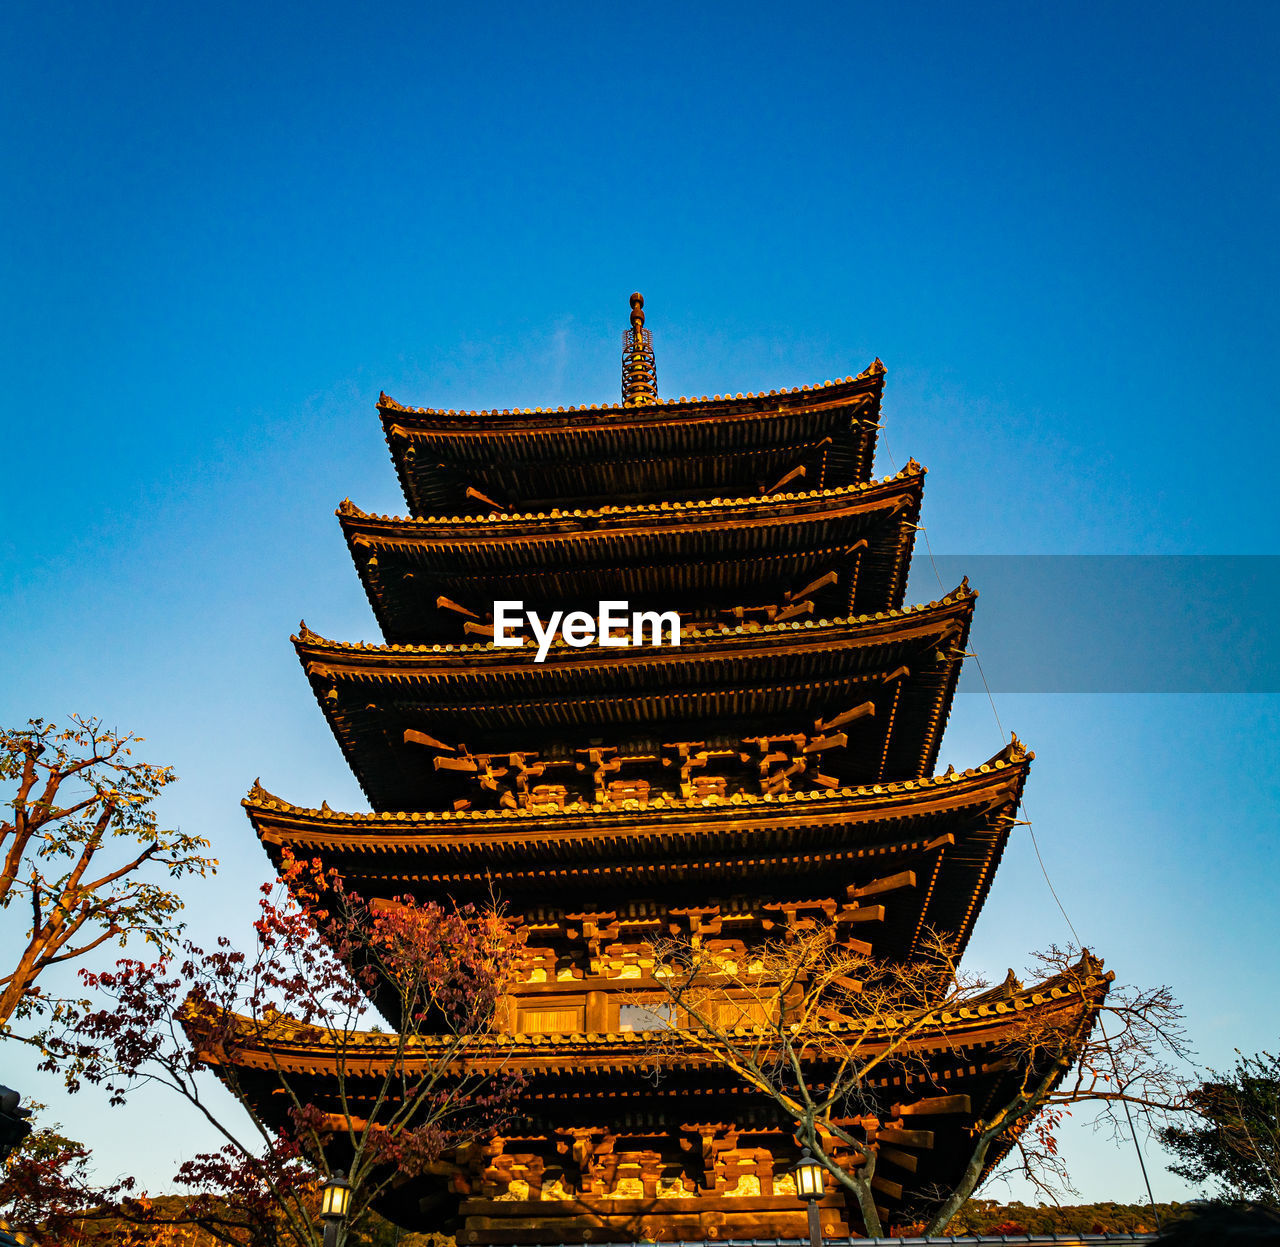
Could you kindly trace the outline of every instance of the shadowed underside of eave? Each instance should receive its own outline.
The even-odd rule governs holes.
[[[551,767],[545,781],[565,789],[567,801],[581,796],[592,747],[611,748],[627,761],[620,781],[635,773],[656,794],[677,784],[681,768],[669,769],[679,742],[697,742],[717,755],[698,777],[724,776],[724,794],[754,790],[752,751],[773,734],[804,736],[798,745],[833,786],[919,778],[932,770],[960,670],[976,595],[964,587],[935,605],[852,620],[696,632],[678,647],[575,649],[561,643],[537,664],[531,651],[479,646],[388,647],[343,645],[304,634],[294,642],[317,699],[353,771],[376,809],[409,811],[446,808],[457,799],[491,805],[512,779],[482,792],[454,759],[483,756],[510,772],[513,752]]]
[[[977,1006],[940,1012],[925,1026],[914,1025],[909,1040],[897,1038],[906,1023],[896,1015],[886,1015],[869,1025],[862,1022],[833,1023],[825,1032],[833,1051],[846,1051],[842,1036],[868,1057],[894,1047],[916,1058],[940,1054],[949,1059],[962,1046],[1007,1043],[1061,1013],[1066,1029],[1075,1029],[1081,1013],[1101,1002],[1114,975],[1102,972],[1102,962],[1088,954],[1072,971],[1029,986],[1012,986],[988,992]],[[409,1038],[401,1067],[411,1073],[438,1065],[444,1054],[458,1053],[451,1066],[455,1073],[523,1068],[538,1076],[629,1072],[642,1081],[651,1069],[713,1069],[721,1064],[703,1049],[707,1034],[674,1042],[665,1032],[659,1044],[648,1031],[605,1034],[479,1035],[461,1045],[453,1035],[422,1035]],[[384,1077],[403,1041],[387,1031],[353,1031],[344,1035],[278,1015],[269,1025],[238,1020],[233,1030],[235,1049],[208,1049],[200,1040],[199,1023],[184,1020],[202,1061],[210,1066],[305,1075],[335,1081],[339,1062],[357,1088]],[[575,1098],[572,1084],[548,1085],[542,1089],[545,1098]],[[815,1085],[820,1085],[824,1058],[815,1056]],[[725,1087],[733,1085],[738,1076],[726,1070]],[[746,1031],[745,1037],[767,1033]],[[822,1051],[815,1038],[814,1053]],[[608,1094],[607,1084],[597,1094]]]
[[[922,494],[924,471],[913,463],[890,479],[854,489],[695,504],[674,498],[649,507],[617,507],[521,515],[461,516],[423,520],[368,515],[346,502],[338,512],[354,563],[386,640],[395,643],[461,639],[464,618],[489,621],[495,600],[518,600],[545,616],[553,609],[595,611],[599,600],[627,599],[634,609],[682,610],[707,619],[737,609],[782,608],[788,600],[811,600],[812,617],[894,609],[902,604]],[[444,597],[469,613],[463,617],[439,603]]]

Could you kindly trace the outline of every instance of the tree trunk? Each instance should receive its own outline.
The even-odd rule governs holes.
[[[858,1181],[852,1184],[864,1222],[867,1238],[877,1238],[882,1236],[883,1231],[870,1183]]]
[[[960,1180],[929,1223],[924,1232],[926,1236],[941,1235],[945,1233],[945,1227],[973,1192],[981,1175],[986,1156],[991,1142],[998,1132],[991,1132],[981,1135]]]
[[[882,1228],[870,1184],[875,1168],[875,1153],[869,1148],[864,1147],[864,1163],[862,1172],[856,1176],[830,1160],[820,1143],[811,1117],[801,1119],[799,1132],[800,1140],[838,1182],[854,1194],[863,1219],[867,1237],[881,1237]]]
[[[8,983],[0,994],[0,1029],[4,1028],[22,1001],[34,977],[34,968],[38,959],[40,934],[38,931],[23,954]]]
[[[871,1179],[874,1175],[875,1161],[875,1154],[868,1149],[864,1154],[866,1158],[862,1173],[856,1176],[843,1170],[839,1171],[836,1175],[841,1184],[854,1193],[863,1220],[867,1237],[874,1238],[882,1236],[883,1231],[871,1186]],[[826,1161],[825,1153],[819,1150],[814,1154],[819,1154]]]

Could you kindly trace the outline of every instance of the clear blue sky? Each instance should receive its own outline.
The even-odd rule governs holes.
[[[2,721],[90,712],[149,737],[150,757],[179,767],[166,815],[213,838],[225,871],[189,905],[196,932],[243,931],[265,862],[237,805],[253,778],[300,804],[358,805],[358,796],[287,644],[298,619],[342,640],[376,636],[331,510],[347,494],[366,510],[403,511],[372,406],[380,388],[407,403],[455,408],[612,401],[629,292],[645,292],[663,394],[707,394],[804,384],[857,372],[878,354],[889,368],[880,469],[913,455],[930,467],[925,516],[935,551],[948,554],[1278,554],[1274,469],[1280,442],[1276,415],[1279,6],[1273,5],[806,5],[797,17],[775,5],[63,4],[42,1],[5,9],[0,213],[4,395]],[[1038,695],[1001,695],[1000,713],[1039,753],[1027,798],[1048,867],[1077,927],[1123,978],[1176,986],[1205,1062],[1278,1042],[1276,770],[1280,698],[1256,694]],[[1012,843],[974,939],[972,962],[997,974],[1065,932],[1024,835]],[[144,1100],[112,1115],[84,1096],[57,1109],[66,1124],[154,1182],[197,1142],[172,1108]],[[1142,1189],[1131,1155],[1087,1134],[1070,1141],[1082,1195],[1129,1200]],[[985,698],[959,698],[943,760],[971,766],[1000,746]],[[5,1079],[36,1092],[37,1079],[14,1064]],[[1154,1164],[1157,1195],[1185,1190]],[[1203,609],[1188,582],[1184,610]]]

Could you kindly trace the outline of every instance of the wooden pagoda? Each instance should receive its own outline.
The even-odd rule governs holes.
[[[691,1048],[667,1046],[660,1078],[644,1060],[645,1000],[661,998],[649,941],[677,930],[734,954],[818,918],[879,959],[910,957],[929,930],[965,945],[1000,861],[1032,758],[1017,741],[974,770],[933,775],[977,597],[966,584],[927,606],[902,604],[925,472],[913,462],[886,479],[871,479],[885,371],[878,359],[858,376],[784,391],[661,400],[638,295],[623,350],[624,401],[617,406],[469,412],[405,407],[382,394],[377,407],[410,515],[373,516],[344,501],[337,516],[386,644],[344,644],[301,628],[293,643],[316,698],[373,811],[352,814],[292,806],[256,785],[244,803],[257,834],[277,865],[285,851],[323,859],[367,898],[484,899],[494,886],[528,935],[528,967],[511,989],[503,1032],[485,1040],[494,1062],[530,1075],[518,1120],[487,1146],[460,1152],[431,1177],[401,1189],[387,1213],[408,1226],[451,1229],[462,1243],[563,1243],[803,1235],[806,1217],[789,1174],[798,1152],[791,1124]],[[919,1036],[915,1071],[886,1077],[876,1114],[861,1124],[879,1156],[876,1184],[889,1221],[911,1221],[963,1168],[967,1125],[1020,1071],[992,1058],[1017,1013],[1040,1008],[1086,1029],[1106,988],[1102,973],[1026,991],[1011,985],[939,1035]],[[679,647],[552,647],[545,660],[492,644],[494,602],[512,599],[545,616],[623,598],[635,609],[677,610],[682,627]],[[261,1057],[312,1077],[322,1098],[330,1055],[302,1031]],[[826,1233],[858,1233],[858,1211],[833,1187],[819,1209]],[[386,1037],[367,1036],[371,1069]],[[254,1056],[245,1051],[240,1076],[252,1081]],[[277,1111],[264,1081],[262,1115]]]

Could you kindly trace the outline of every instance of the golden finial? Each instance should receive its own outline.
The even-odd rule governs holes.
[[[656,371],[651,332],[644,328],[643,296],[637,292],[630,296],[631,313],[630,318],[631,329],[623,333],[622,368],[622,398],[624,406],[631,407],[657,402]]]

